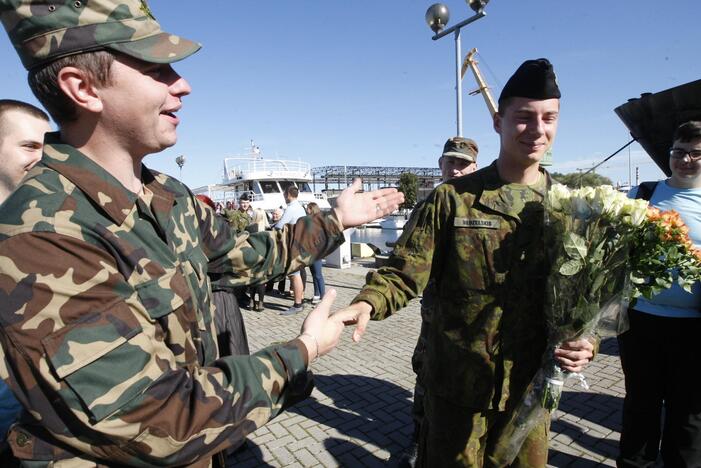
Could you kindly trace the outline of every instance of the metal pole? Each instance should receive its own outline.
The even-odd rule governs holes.
[[[454,35],[455,39],[456,76],[456,80],[455,84],[456,88],[456,112],[457,136],[462,137],[462,100],[461,83],[462,79],[461,72],[461,42],[460,33],[461,29],[457,28]]]
[[[432,38],[432,40],[437,40],[475,21],[487,15],[484,11],[482,11],[469,18],[455,25],[436,34]]]

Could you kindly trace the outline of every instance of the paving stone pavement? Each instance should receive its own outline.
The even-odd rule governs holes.
[[[251,435],[245,448],[229,460],[237,467],[318,467],[393,466],[408,443],[413,429],[410,413],[415,376],[412,371],[410,360],[420,328],[420,304],[416,299],[399,313],[383,321],[370,323],[361,343],[352,343],[350,330],[345,331],[339,347],[313,364],[316,386],[310,398],[290,409]],[[552,423],[548,466],[584,468],[602,466],[614,466],[619,436],[624,384],[615,338],[603,340],[598,358],[589,365],[586,373],[590,389],[584,390],[572,381],[568,382]],[[279,316],[278,312],[288,308],[292,300],[270,296],[265,299],[266,310],[260,313],[243,310],[250,347],[254,351],[277,341],[286,341],[296,336],[307,311],[293,316]],[[343,270],[323,268],[327,288],[335,288],[338,292],[333,311],[347,305],[362,285],[368,269],[366,262]],[[311,275],[308,275],[306,296],[311,297]]]

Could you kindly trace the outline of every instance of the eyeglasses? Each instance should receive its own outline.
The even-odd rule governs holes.
[[[682,149],[676,148],[672,148],[669,152],[670,158],[675,159],[682,160],[688,155],[691,161],[696,161],[701,159],[701,150],[693,150],[687,151]]]

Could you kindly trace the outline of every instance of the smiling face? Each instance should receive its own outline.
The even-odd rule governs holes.
[[[494,128],[500,136],[501,144],[499,158],[509,165],[525,168],[539,163],[545,153],[553,143],[557,129],[559,114],[559,99],[538,100],[513,96],[505,109],[496,114],[494,120]]]
[[[671,185],[678,188],[697,188],[701,187],[701,158],[693,160],[687,152],[701,152],[701,138],[696,138],[686,142],[679,140],[674,141],[672,148],[676,150],[681,150],[680,153],[685,153],[681,159],[670,157],[669,162],[669,166],[672,173],[670,180]]]
[[[101,115],[102,122],[121,146],[127,149],[132,156],[142,156],[160,151],[175,144],[177,140],[176,130],[179,120],[175,113],[182,107],[182,97],[192,92],[189,84],[167,64],[157,64],[144,62],[120,54],[113,63],[110,71],[111,83],[98,91],[103,107]]]
[[[0,197],[0,202],[7,195],[12,192],[29,170],[41,159],[44,137],[45,133],[51,131],[49,124],[46,120],[38,118],[20,110],[11,110],[4,113],[0,119],[0,192],[4,196]]]

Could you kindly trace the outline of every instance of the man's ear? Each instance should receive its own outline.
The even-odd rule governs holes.
[[[79,110],[81,109],[91,113],[98,113],[102,111],[103,105],[96,88],[90,75],[83,70],[78,68],[69,66],[61,69],[58,74],[58,85],[62,90],[74,103]]]
[[[501,121],[502,117],[501,116],[498,112],[494,114],[493,119],[493,127],[496,132],[496,133],[501,134]]]

